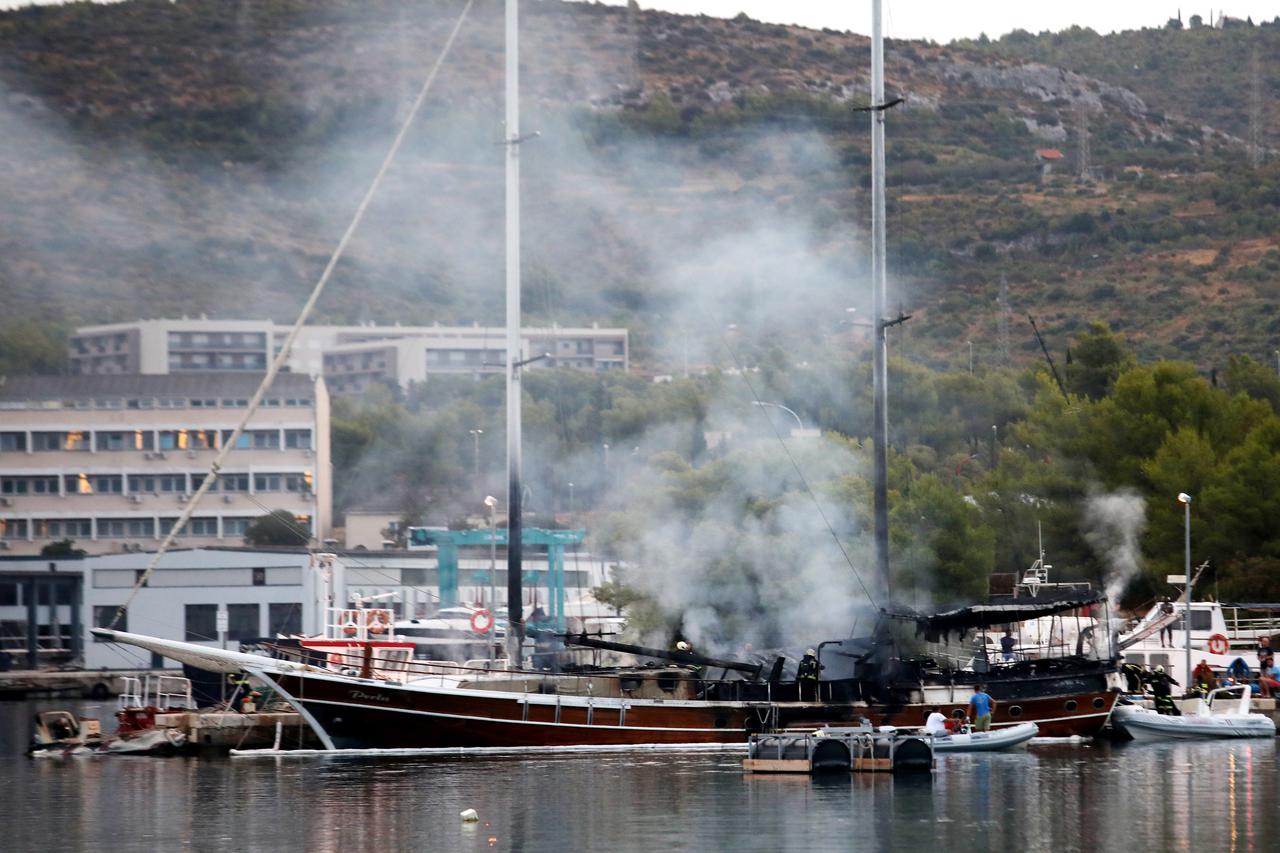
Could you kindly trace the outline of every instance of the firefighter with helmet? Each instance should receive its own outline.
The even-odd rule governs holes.
[[[818,697],[818,684],[820,671],[824,668],[818,661],[816,651],[812,648],[808,648],[798,665],[797,678],[799,689],[799,697],[801,701],[816,701]]]

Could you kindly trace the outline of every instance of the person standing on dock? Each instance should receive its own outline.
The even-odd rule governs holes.
[[[992,716],[996,704],[994,699],[984,691],[985,684],[978,683],[975,687],[975,691],[970,699],[968,715],[973,720],[972,727],[974,731],[990,731]]]

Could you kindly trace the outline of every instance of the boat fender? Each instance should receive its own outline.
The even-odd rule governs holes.
[[[485,609],[481,609],[473,613],[470,619],[470,626],[472,631],[477,634],[487,634],[493,626],[493,617],[489,610]]]
[[[1221,634],[1213,634],[1208,640],[1208,650],[1215,655],[1222,655],[1227,653],[1229,645],[1228,638]]]
[[[460,814],[461,819],[465,822],[478,822],[479,818],[477,810],[468,808],[470,809],[463,810]]]

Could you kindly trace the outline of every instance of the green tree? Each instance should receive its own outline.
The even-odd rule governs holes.
[[[246,530],[244,537],[246,544],[253,546],[297,546],[306,545],[311,537],[302,529],[290,511],[282,509],[277,509],[255,520]]]
[[[1133,355],[1124,345],[1123,340],[1113,334],[1105,324],[1096,322],[1090,324],[1088,332],[1077,339],[1072,349],[1073,358],[1066,368],[1065,382],[1070,393],[1099,400],[1107,394],[1121,373],[1134,363]]]

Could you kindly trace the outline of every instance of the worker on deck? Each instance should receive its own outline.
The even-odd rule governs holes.
[[[1008,662],[1015,660],[1015,653],[1016,641],[1012,636],[1010,630],[1006,629],[1003,636],[1000,640],[1003,661]]]
[[[1171,685],[1181,685],[1170,676],[1162,665],[1157,665],[1151,677],[1151,682],[1156,712],[1163,715],[1176,716],[1181,716],[1181,711],[1173,701]]]
[[[1173,632],[1173,623],[1169,623],[1160,629],[1161,647],[1166,647],[1166,636],[1169,647],[1174,645]],[[1160,618],[1164,618],[1174,613],[1175,608],[1168,596],[1164,596],[1160,604]]]
[[[817,701],[819,694],[818,684],[820,671],[824,668],[818,661],[815,650],[811,648],[806,650],[798,666],[797,679],[799,687],[799,697],[801,701]]]
[[[1213,689],[1215,678],[1212,668],[1208,665],[1206,660],[1202,659],[1192,671],[1192,690],[1203,698],[1207,697],[1209,691]]]
[[[946,736],[950,733],[947,726],[947,717],[941,713],[941,708],[935,706],[931,710],[927,718],[925,726],[926,733],[935,737],[941,737]]]

